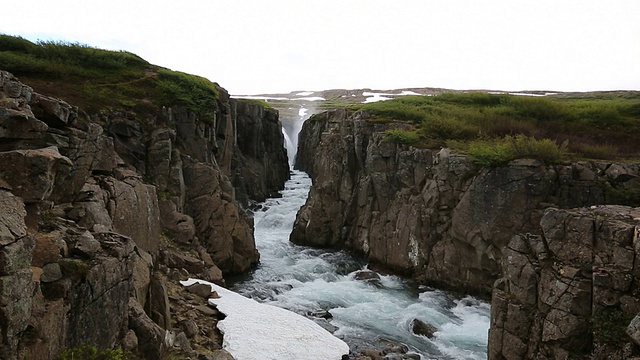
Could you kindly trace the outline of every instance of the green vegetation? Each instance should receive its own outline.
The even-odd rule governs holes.
[[[609,203],[614,204],[623,205],[633,207],[640,207],[640,182],[635,182],[630,187],[621,189],[617,189],[607,184],[604,190]]]
[[[238,98],[237,101],[240,101],[249,103],[258,104],[264,107],[265,108],[274,108],[267,102],[262,100],[256,99],[252,99]]]
[[[210,122],[217,107],[218,90],[215,84],[204,78],[158,67],[133,54],[123,51],[112,51],[94,48],[83,44],[58,42],[43,42],[33,43],[22,38],[0,34],[0,69],[11,72],[39,92],[59,97],[89,112],[95,112],[106,109],[133,110],[140,114],[155,114],[163,106],[183,106],[196,113],[201,121]]]
[[[496,166],[503,165],[514,159],[523,158],[532,158],[551,163],[557,162],[563,159],[566,155],[567,142],[559,146],[553,141],[549,139],[543,139],[539,140],[522,134],[487,140],[473,140],[468,145],[467,151],[475,163],[484,166]]]
[[[418,143],[420,139],[417,130],[390,129],[385,132],[386,140],[406,144],[414,144]]]
[[[79,346],[65,350],[57,358],[57,360],[135,360],[140,358],[127,351],[120,349],[108,349],[99,351],[92,345],[83,344]]]
[[[477,163],[489,166],[500,165],[516,158],[531,157],[550,162],[559,161],[566,158],[601,159],[619,159],[640,157],[640,141],[636,138],[640,131],[640,93],[607,93],[585,97],[552,96],[538,97],[473,92],[469,93],[447,93],[435,96],[404,96],[391,100],[350,106],[354,110],[364,110],[372,115],[371,122],[390,125],[399,124],[410,124],[414,128],[408,138],[403,130],[388,130],[387,135],[390,140],[425,147],[451,146],[471,154]]]
[[[630,317],[624,315],[620,309],[604,309],[594,314],[591,318],[591,324],[594,342],[597,343],[611,345],[619,345],[627,342],[629,338],[626,334],[625,330],[631,319]]]

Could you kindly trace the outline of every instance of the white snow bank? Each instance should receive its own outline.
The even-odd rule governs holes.
[[[401,96],[412,95],[423,95],[416,92],[407,90],[405,90],[403,91],[399,94],[397,94]]]
[[[349,348],[346,343],[335,337],[311,320],[287,310],[258,302],[214,284],[199,279],[189,279],[180,283],[185,287],[197,283],[210,285],[213,291],[217,292],[220,298],[216,299],[209,299],[226,318],[218,323],[218,327],[223,334],[223,347],[237,360],[332,360],[341,359],[343,354],[349,354]]]
[[[309,96],[315,93],[313,92],[315,91],[303,91],[305,92],[300,92],[295,95],[297,96]]]

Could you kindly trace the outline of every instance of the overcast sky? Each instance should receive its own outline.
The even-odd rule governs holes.
[[[3,7],[0,13],[0,33],[22,36],[30,40],[65,40],[104,48],[130,51],[157,65],[202,76],[219,83],[234,95],[343,88],[369,88],[381,90],[409,87],[442,87],[456,89],[531,90],[583,91],[625,89],[640,90],[640,0],[386,0],[187,0],[125,0],[30,0]]]

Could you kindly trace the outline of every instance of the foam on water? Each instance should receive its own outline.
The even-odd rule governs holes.
[[[304,315],[320,310],[329,311],[332,316],[329,323],[335,330],[334,334],[347,342],[353,350],[364,347],[378,348],[390,343],[402,342],[427,359],[485,359],[489,318],[489,305],[471,297],[457,298],[443,291],[430,290],[419,293],[414,286],[397,276],[381,276],[379,283],[354,280],[355,272],[364,268],[364,263],[343,252],[320,250],[292,244],[288,239],[298,210],[305,202],[311,181],[305,173],[293,171],[291,180],[287,184],[281,198],[266,200],[254,215],[256,244],[261,255],[260,265],[248,278],[234,286],[234,290],[259,301],[291,310]],[[413,319],[419,319],[435,326],[437,330],[433,339],[415,335],[410,331]]]

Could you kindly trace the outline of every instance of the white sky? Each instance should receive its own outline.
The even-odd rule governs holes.
[[[393,89],[407,87],[442,87],[456,89],[531,90],[583,91],[625,89],[640,90],[640,0],[255,0],[57,0],[30,0],[0,11],[0,33],[22,36],[30,40],[62,40],[87,44],[97,47],[130,51],[157,65],[203,76],[219,83],[233,94],[248,94],[347,88]]]

